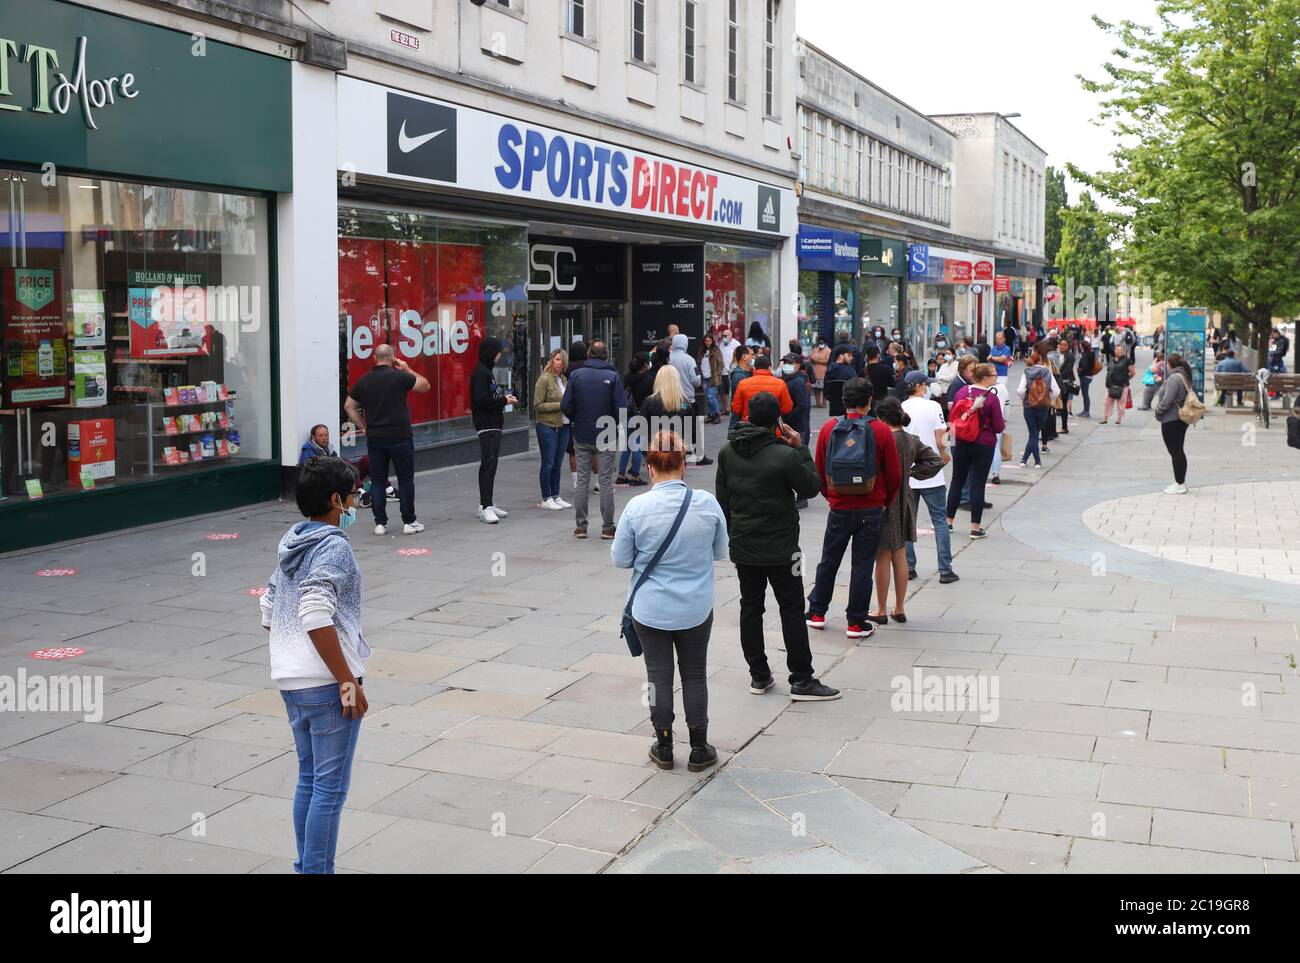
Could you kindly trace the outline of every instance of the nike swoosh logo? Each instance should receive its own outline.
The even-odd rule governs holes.
[[[408,153],[416,149],[436,137],[445,132],[445,128],[414,137],[408,136],[406,132],[406,122],[404,119],[398,137],[398,147],[401,152]]]

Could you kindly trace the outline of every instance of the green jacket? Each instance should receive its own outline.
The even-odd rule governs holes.
[[[533,395],[533,413],[537,422],[553,428],[560,428],[564,422],[561,407],[564,391],[560,386],[558,376],[548,367],[541,375],[536,382]]]
[[[740,564],[791,569],[799,553],[799,517],[795,499],[812,497],[820,493],[820,481],[811,453],[805,445],[793,448],[778,439],[773,431],[742,421],[730,433],[718,456],[715,495],[728,521],[731,561]]]

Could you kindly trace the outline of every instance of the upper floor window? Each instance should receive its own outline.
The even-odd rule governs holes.
[[[742,102],[742,87],[740,75],[741,68],[740,25],[740,0],[726,0],[727,6],[726,44],[727,50],[727,96],[729,100],[738,103]]]
[[[587,0],[566,0],[565,32],[575,36],[586,37],[587,17]]]
[[[683,0],[683,32],[682,36],[683,70],[682,81],[691,84],[701,83],[702,73],[699,68],[698,23],[699,9],[697,0]]]
[[[630,14],[631,28],[630,43],[632,60],[642,63],[649,62],[649,51],[647,34],[648,0],[630,0],[631,6]]]
[[[807,185],[809,178],[809,151],[810,117],[808,111],[801,107],[799,111],[799,117],[800,179]]]
[[[764,44],[764,109],[766,116],[777,117],[776,102],[776,43],[778,0],[766,0],[766,10]]]

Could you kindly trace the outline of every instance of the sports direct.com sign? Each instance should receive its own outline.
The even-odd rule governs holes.
[[[475,109],[421,97],[352,78],[338,78],[338,164],[341,171],[458,187],[468,191],[620,213],[626,215],[787,236],[792,235],[795,216],[793,192],[743,177]]]

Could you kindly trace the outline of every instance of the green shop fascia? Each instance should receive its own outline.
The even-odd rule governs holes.
[[[290,62],[286,59],[56,0],[0,0],[0,553],[128,527],[222,510],[277,496],[280,484],[275,195],[292,191]]]

